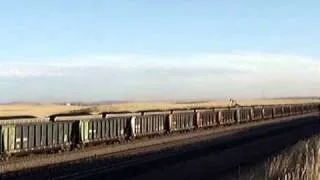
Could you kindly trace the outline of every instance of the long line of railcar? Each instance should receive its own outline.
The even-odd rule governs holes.
[[[289,105],[248,106],[209,108],[183,109],[177,109],[166,111],[149,111],[129,113],[111,113],[105,112],[100,115],[78,116],[54,116],[42,119],[32,119],[4,120],[0,121],[1,136],[0,137],[0,154],[2,159],[8,160],[10,156],[15,156],[25,154],[74,150],[76,148],[80,148],[97,143],[111,143],[117,141],[132,140],[142,137],[149,137],[180,132],[186,132],[198,129],[202,129],[213,128],[221,126],[227,126],[282,117],[292,116],[320,111],[320,104],[291,104]]]

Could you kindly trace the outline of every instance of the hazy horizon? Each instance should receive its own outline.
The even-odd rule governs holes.
[[[173,99],[159,100],[155,99],[147,100],[104,100],[102,99],[98,101],[47,101],[43,100],[37,101],[0,101],[0,105],[13,104],[62,104],[71,103],[90,104],[107,104],[128,103],[132,103],[137,102],[141,103],[146,102],[166,102],[187,103],[197,103],[201,102],[220,101],[228,101],[231,99],[229,98],[226,99],[223,98],[219,99]],[[248,100],[259,100],[268,99],[270,100],[275,99],[273,100],[280,99],[319,99],[320,101],[320,96],[312,97],[314,96],[295,96],[291,97],[280,97],[260,98],[253,98],[249,99],[245,98],[236,99],[237,101]]]
[[[245,98],[263,98],[301,96],[320,96],[320,68],[320,37],[319,33],[320,27],[316,22],[320,18],[320,14],[317,8],[320,2],[316,1],[293,2],[286,0],[280,2],[272,0],[265,3],[251,0],[218,2],[206,0],[202,1],[171,1],[165,0],[157,3],[148,1],[105,1],[101,0],[85,1],[48,1],[33,0],[24,2],[7,1],[1,4],[0,16],[5,18],[0,19],[0,102],[25,101],[39,102],[96,101],[106,100],[133,101],[160,100],[176,99],[183,100]]]

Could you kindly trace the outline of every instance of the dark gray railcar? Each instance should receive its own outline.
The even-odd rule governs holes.
[[[298,114],[298,110],[297,105],[293,105],[289,106],[291,107],[291,114],[293,115],[297,115]]]
[[[84,144],[101,142],[114,141],[121,141],[125,139],[129,136],[130,136],[130,121],[133,115],[129,114],[107,114],[105,118],[97,118],[86,120],[82,120],[80,121],[81,143]]]
[[[267,106],[263,107],[263,112],[264,110],[263,117],[265,119],[270,119],[274,117],[274,108],[271,106]]]
[[[305,104],[304,106],[303,104],[304,111],[307,113],[314,112],[314,108],[313,104]]]
[[[251,120],[251,114],[252,110],[251,112],[252,109],[248,107],[243,107],[245,108],[240,108],[238,109],[239,113],[239,117],[236,117],[240,119],[237,121],[241,123],[248,122]]]
[[[320,110],[320,105],[318,104],[313,104],[312,107],[312,111],[315,112],[319,112]]]
[[[72,135],[74,121],[66,121],[64,122],[58,122],[54,123],[50,122],[49,123],[31,124],[25,124],[17,125],[16,128],[16,149],[20,149],[26,151],[37,149],[48,148],[69,148],[73,144],[72,139]],[[20,143],[17,141],[20,140]]]
[[[314,104],[310,104],[310,110],[311,112],[315,112],[316,108],[316,105]]]
[[[295,115],[302,114],[303,113],[303,109],[301,105],[295,105],[297,104],[291,106],[293,107],[291,108],[293,112],[291,112]]]
[[[197,110],[199,120],[197,122],[198,129],[199,128],[213,127],[218,125],[217,120],[218,115],[218,111],[212,110]]]
[[[310,104],[310,112],[315,112],[316,108],[315,104]]]
[[[284,106],[283,107],[283,115],[286,116],[290,116],[292,114],[291,110],[291,106],[290,105],[286,105]]]
[[[301,105],[297,105],[297,110],[298,114],[303,114],[304,113],[303,106]]]
[[[181,131],[190,130],[195,128],[196,115],[195,111],[191,110],[179,110],[175,111],[175,109],[169,116],[169,121],[170,127],[169,125],[170,131]]]
[[[282,117],[283,115],[283,106],[275,106],[274,109],[274,117]]]
[[[168,125],[167,125],[169,117],[170,112],[166,112],[144,112],[140,115],[139,115],[132,119],[132,124],[134,125],[133,130],[135,136],[139,137],[153,135],[157,135],[166,133],[168,129]]]
[[[262,120],[263,118],[263,108],[261,107],[252,107],[252,120],[254,121],[258,120]]]
[[[28,152],[59,149],[65,150],[70,148],[76,143],[74,137],[77,133],[74,133],[76,127],[74,125],[75,121],[62,121],[54,123],[50,122],[28,123],[10,124],[2,125],[2,132],[1,130],[3,140],[2,143],[3,152],[8,155]]]
[[[219,119],[218,121],[220,125],[230,125],[236,123],[237,111],[236,109],[231,108],[229,109],[223,109],[219,110],[220,112]]]
[[[302,105],[303,113],[307,113],[310,112],[309,106],[307,104],[303,104],[305,105]]]

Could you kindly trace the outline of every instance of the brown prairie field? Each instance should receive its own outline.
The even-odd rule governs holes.
[[[217,101],[197,102],[192,102],[178,103],[169,101],[165,102],[134,102],[124,103],[110,104],[95,106],[76,106],[56,105],[52,104],[34,105],[17,104],[9,105],[0,105],[0,117],[17,116],[27,116],[44,117],[57,114],[71,114],[79,112],[82,112],[90,114],[98,114],[102,112],[113,112],[130,111],[130,112],[146,110],[165,110],[179,108],[193,108],[206,107],[225,106],[229,106],[230,104],[229,100],[215,100]],[[257,99],[255,100],[238,100],[238,105],[259,105],[282,104],[288,104],[311,103],[320,103],[320,99]]]
[[[81,109],[85,107],[77,106],[73,106],[53,105],[49,104],[43,105],[25,105],[15,104],[13,105],[0,105],[0,117],[13,116],[28,116],[43,117],[54,114],[58,113],[62,113],[80,110]]]

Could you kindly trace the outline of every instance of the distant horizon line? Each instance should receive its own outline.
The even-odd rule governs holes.
[[[108,104],[138,102],[175,102],[179,103],[184,102],[186,103],[195,102],[199,103],[200,102],[217,101],[222,100],[227,100],[234,97],[229,97],[231,98],[225,98],[205,99],[171,99],[163,100],[165,99],[159,100],[155,100],[157,99],[151,100],[111,100],[91,101],[80,101],[82,100],[76,101],[22,101],[24,100],[18,101],[20,100],[1,102],[0,100],[0,105],[21,104],[81,104]],[[250,98],[236,98],[234,99],[238,100],[267,99],[320,99],[320,96],[291,96],[287,97],[270,97]]]

